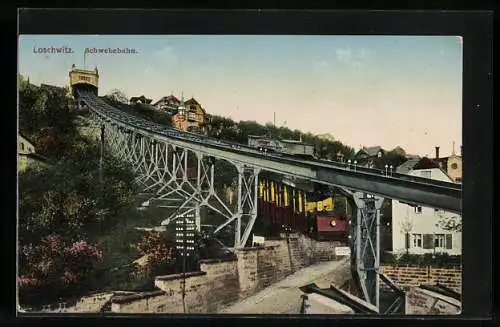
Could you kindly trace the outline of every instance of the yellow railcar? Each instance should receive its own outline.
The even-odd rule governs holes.
[[[294,211],[299,213],[306,212],[332,212],[334,209],[334,197],[329,197],[321,201],[307,201],[307,194],[303,191],[297,190],[285,185],[280,185],[271,181],[260,181],[259,186],[259,197],[268,203],[280,204],[283,206],[287,207],[291,205],[295,205]],[[292,193],[295,193],[296,199],[295,203],[289,199],[294,198]]]

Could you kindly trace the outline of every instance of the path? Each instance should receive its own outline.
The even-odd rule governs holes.
[[[299,288],[310,283],[315,283],[321,288],[329,287],[331,283],[340,286],[350,278],[350,258],[346,257],[339,261],[333,261],[317,264],[304,268],[289,276],[280,282],[276,283],[241,301],[228,307],[222,309],[217,313],[240,314],[299,314],[302,301],[301,297],[302,293]]]

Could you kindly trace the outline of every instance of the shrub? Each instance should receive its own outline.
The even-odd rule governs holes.
[[[443,268],[450,267],[456,267],[461,265],[461,255],[450,255],[446,253],[427,253],[422,255],[410,254],[405,253],[401,255],[396,255],[385,252],[381,254],[380,260],[381,264],[386,264],[398,266],[422,266],[443,267]]]

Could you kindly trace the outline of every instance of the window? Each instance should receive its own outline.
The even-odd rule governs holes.
[[[424,234],[423,237],[423,248],[426,249],[432,249],[433,247],[433,242],[434,236],[431,234]]]
[[[418,248],[422,248],[422,242],[423,242],[422,238],[422,234],[413,234],[413,247]]]
[[[457,169],[458,167],[457,163],[452,163],[451,166],[452,169]]]
[[[445,213],[446,212],[442,209],[436,209],[435,207],[434,211],[436,215],[441,215]]]
[[[24,143],[20,143],[20,147],[23,152],[24,150]]]
[[[434,238],[434,247],[437,248],[445,248],[446,241],[445,234],[436,234]]]
[[[457,177],[455,180],[456,182],[461,183],[462,179],[461,177]]]
[[[380,150],[377,155],[379,159],[380,158],[382,157],[382,153]]]
[[[421,177],[430,179],[431,177],[431,171],[421,171]]]
[[[416,206],[415,208],[414,206],[415,213],[420,214],[422,213],[422,207],[420,206]]]
[[[446,248],[448,249],[452,249],[452,234],[446,234]]]

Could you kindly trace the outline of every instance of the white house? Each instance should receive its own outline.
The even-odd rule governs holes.
[[[461,218],[456,214],[433,208],[409,205],[396,200],[392,200],[392,245],[393,253],[406,253],[407,249],[409,254],[442,253],[447,253],[451,255],[461,255],[462,236],[460,231],[449,231],[442,229],[438,223],[439,220],[448,219],[460,220]],[[427,158],[411,159],[396,168],[397,172],[441,181],[454,182],[453,179],[444,172],[435,161]]]

